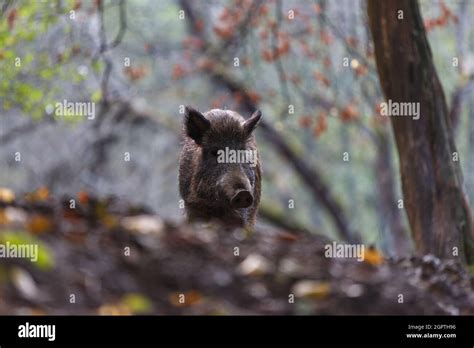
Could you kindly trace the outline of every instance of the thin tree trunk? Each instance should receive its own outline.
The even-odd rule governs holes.
[[[377,66],[381,84],[386,98],[398,103],[417,102],[420,106],[420,117],[417,121],[409,117],[395,117],[391,119],[400,160],[400,169],[405,205],[417,252],[421,254],[431,253],[444,258],[458,258],[474,265],[474,235],[469,204],[462,188],[462,176],[459,161],[453,160],[456,152],[445,96],[436,72],[417,1],[407,0],[368,0],[368,14],[374,43]]]
[[[470,21],[467,0],[464,0],[459,3],[457,14],[458,20],[455,29],[456,55],[458,62],[458,71],[460,71],[460,65],[465,63],[466,56],[466,51],[468,51],[468,45],[467,34],[469,33],[470,25],[469,27]],[[465,81],[461,78],[461,82],[452,94],[450,110],[450,117],[453,127],[454,136],[456,135],[460,121],[460,119],[462,112],[462,108],[466,94],[469,93],[470,86],[474,81]]]

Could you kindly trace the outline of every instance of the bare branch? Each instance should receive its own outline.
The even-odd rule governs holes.
[[[99,31],[99,49],[92,59],[93,64],[99,59],[103,59],[105,66],[105,68],[101,78],[100,85],[102,96],[101,102],[103,107],[107,107],[109,90],[109,82],[113,67],[112,60],[104,53],[118,46],[122,41],[126,32],[127,24],[126,15],[125,0],[120,0],[119,7],[120,14],[119,17],[119,30],[115,38],[111,43],[107,43],[107,38],[105,26],[103,1],[98,1]]]
[[[107,49],[112,49],[118,46],[122,41],[124,37],[127,27],[127,20],[126,15],[125,0],[120,0],[119,7],[119,30],[115,38],[112,42],[107,45]]]
[[[54,118],[47,114],[42,122],[36,121],[30,121],[26,123],[13,128],[4,134],[0,138],[0,145],[4,145],[16,139],[16,138],[24,136],[35,131],[39,128],[55,122]]]

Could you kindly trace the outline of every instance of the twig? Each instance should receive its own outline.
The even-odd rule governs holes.
[[[115,38],[112,42],[107,45],[107,50],[112,49],[118,46],[122,41],[126,32],[127,26],[126,10],[125,5],[125,0],[120,0],[119,7],[119,13],[120,11],[119,18],[119,30]]]

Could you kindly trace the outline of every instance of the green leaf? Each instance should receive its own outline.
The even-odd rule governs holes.
[[[40,101],[43,95],[43,92],[39,89],[33,89],[30,94],[30,97],[33,102],[37,102]]]
[[[96,103],[100,102],[102,98],[102,94],[101,90],[96,90],[91,96],[91,101]]]
[[[150,300],[145,296],[137,293],[132,293],[123,297],[122,302],[125,305],[129,308],[132,313],[137,314],[150,312],[152,309],[152,304]]]
[[[53,255],[51,251],[46,245],[36,238],[29,235],[25,232],[17,231],[7,231],[0,234],[0,243],[4,244],[8,242],[11,245],[19,246],[22,245],[30,245],[37,246],[37,258],[36,263],[32,261],[35,266],[42,271],[46,271],[51,270],[54,265],[54,259]]]
[[[41,70],[39,74],[42,79],[46,80],[50,80],[54,75],[53,70],[49,68],[44,68],[46,69]]]

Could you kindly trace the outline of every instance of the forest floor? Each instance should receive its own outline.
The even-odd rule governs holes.
[[[82,191],[76,198],[75,207],[71,209],[69,198],[58,200],[51,198],[44,188],[18,199],[8,190],[0,188],[0,244],[39,244],[39,256],[36,262],[22,258],[2,258],[0,265],[0,314],[286,314],[385,315],[474,314],[474,278],[455,262],[440,260],[430,255],[394,261],[385,257],[375,249],[365,250],[364,260],[325,257],[325,245],[332,242],[320,236],[262,227],[247,237],[242,231],[229,232],[212,225],[179,225],[168,222],[142,208],[129,206],[115,199],[99,200]]]

